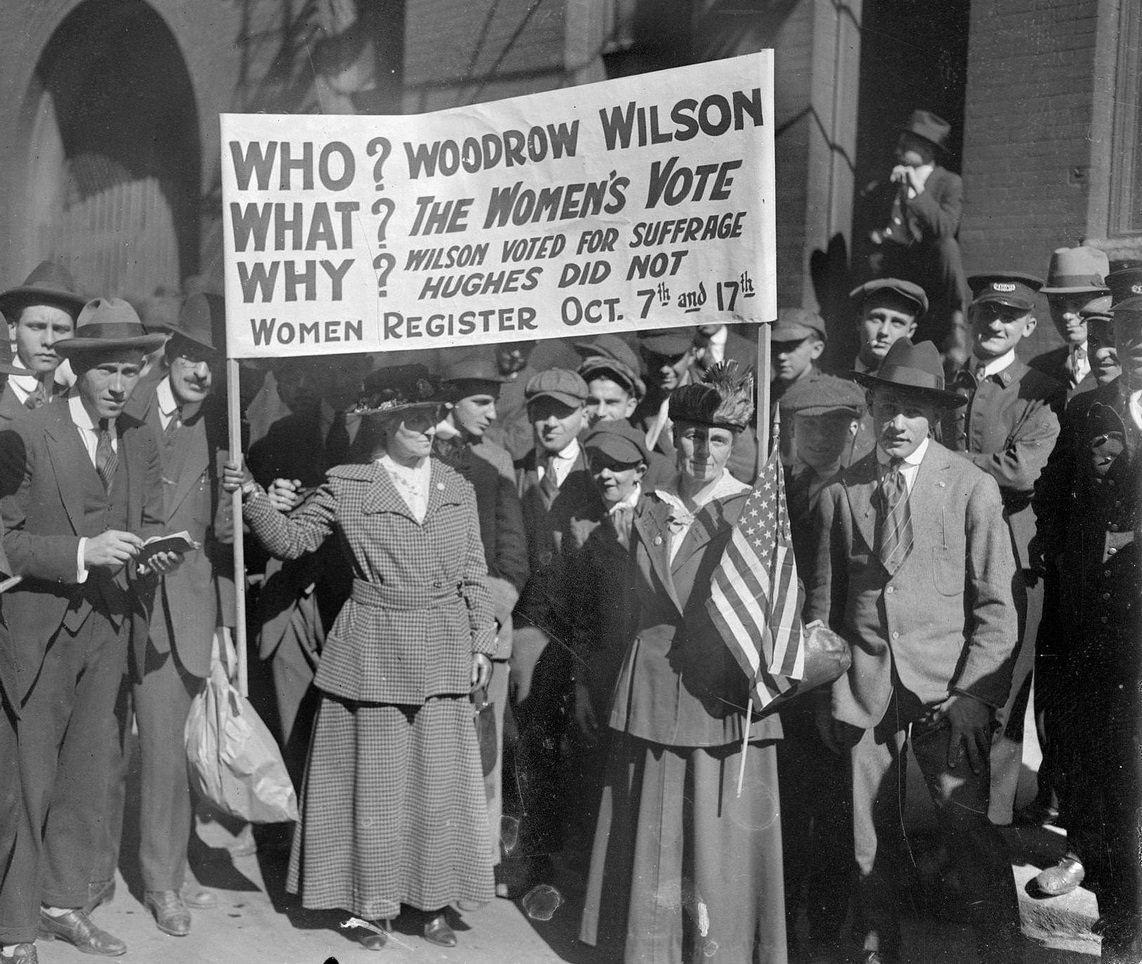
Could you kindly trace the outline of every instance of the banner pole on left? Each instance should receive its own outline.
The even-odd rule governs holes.
[[[246,580],[243,535],[242,493],[238,490],[231,494],[234,532],[233,545],[235,596],[235,643],[238,667],[238,686],[242,696],[248,696],[247,648],[246,637]],[[230,459],[240,465],[243,461],[241,427],[240,369],[238,359],[227,358],[227,407]]]

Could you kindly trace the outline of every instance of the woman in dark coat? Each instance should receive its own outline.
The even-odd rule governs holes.
[[[494,638],[492,607],[472,488],[449,467],[428,458],[440,404],[428,400],[432,387],[406,369],[386,376],[388,388],[364,401],[358,449],[371,450],[369,461],[330,468],[325,482],[287,517],[275,510],[270,498],[232,466],[225,476],[231,490],[242,485],[247,523],[265,548],[279,558],[297,558],[334,537],[351,559],[355,576],[351,594],[326,638],[314,682],[321,694],[301,801],[302,816],[294,837],[287,884],[307,908],[342,909],[368,921],[390,922],[405,903],[428,913],[425,938],[447,947],[457,942],[443,911],[450,903],[489,901],[495,894],[483,783],[469,692],[487,681]],[[379,950],[386,936],[376,931],[360,938],[367,948]]]
[[[736,792],[749,683],[706,612],[712,578],[749,491],[725,470],[737,437],[752,415],[752,378],[735,379],[731,369],[716,365],[702,384],[679,387],[669,401],[679,470],[672,487],[651,492],[636,512],[631,535],[631,638],[615,689],[610,716],[610,754],[593,849],[580,939],[589,944],[624,946],[626,964],[679,964],[684,961],[786,964],[786,941],[775,739],[781,735],[777,718],[752,719],[743,793]]]

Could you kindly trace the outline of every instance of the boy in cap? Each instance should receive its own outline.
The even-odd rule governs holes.
[[[1095,384],[1091,371],[1086,326],[1082,316],[1082,309],[1107,292],[1104,280],[1109,270],[1108,256],[1101,250],[1086,245],[1073,248],[1059,248],[1052,254],[1047,281],[1040,291],[1046,295],[1053,323],[1063,342],[1061,346],[1038,355],[1030,362],[1031,366],[1067,388],[1067,399],[1078,392],[1090,390]]]
[[[566,703],[570,695],[572,661],[567,642],[570,636],[568,611],[573,602],[566,593],[567,533],[570,519],[598,499],[578,437],[585,421],[586,384],[576,372],[555,367],[533,376],[526,385],[527,414],[533,428],[533,450],[516,463],[516,482],[527,534],[530,575],[515,610],[510,678],[512,709],[519,735],[514,745],[505,745],[505,811],[519,817],[518,845],[501,863],[496,892],[502,896],[518,896],[554,870],[549,856],[562,850],[562,756],[560,746],[567,718]]]
[[[54,350],[70,360],[77,377],[75,389],[14,423],[0,451],[0,485],[5,551],[23,582],[5,595],[5,616],[17,648],[21,709],[19,751],[25,803],[34,833],[28,841],[31,850],[2,885],[20,895],[20,918],[1,922],[5,933],[23,930],[29,945],[36,936],[67,941],[86,953],[116,956],[127,950],[122,941],[97,927],[83,909],[93,895],[89,872],[105,851],[122,721],[116,719],[116,705],[132,639],[145,639],[153,576],[135,572],[134,561],[147,537],[160,534],[164,521],[160,458],[153,431],[123,411],[139,379],[144,354],[162,343],[163,335],[147,335],[131,305],[117,299],[96,299],[80,312],[74,337],[55,343]],[[166,574],[176,566],[180,557],[163,552],[150,561],[149,573]],[[36,959],[32,946],[23,959]]]
[[[895,341],[902,337],[912,339],[919,321],[927,312],[928,300],[923,288],[911,282],[895,278],[883,278],[869,281],[850,292],[849,298],[855,314],[859,341],[858,354],[853,367],[855,371],[867,373],[876,371],[888,350]]]
[[[0,294],[0,311],[8,322],[9,335],[15,346],[18,363],[24,371],[11,377],[0,398],[0,423],[10,422],[49,400],[63,388],[55,384],[55,373],[62,360],[54,348],[55,343],[73,334],[76,320],[85,303],[68,271],[54,262],[44,260],[33,270],[23,283]]]
[[[957,238],[962,211],[963,191],[961,178],[938,164],[946,149],[952,125],[929,110],[914,110],[900,129],[895,154],[897,162],[887,181],[871,185],[865,193],[870,205],[870,220],[876,227],[869,237],[874,247],[872,260],[876,276],[904,278],[923,287],[933,308],[916,337],[935,340],[956,367],[967,359],[968,337],[964,327],[964,309],[969,299],[962,263],[962,254]]]
[[[876,375],[856,376],[868,389],[878,447],[823,489],[816,509],[812,567],[807,570],[805,620],[822,620],[852,645],[852,666],[814,706],[824,743],[847,755],[857,869],[856,922],[863,964],[899,961],[901,936],[896,888],[900,871],[904,752],[910,742],[934,803],[962,883],[982,963],[1011,964],[1021,941],[1018,904],[1003,840],[987,819],[989,784],[988,754],[993,716],[1007,698],[1017,627],[1011,589],[1015,568],[995,479],[929,437],[946,410],[965,404],[962,396],[944,389],[943,365],[935,345],[900,339],[891,347]]]
[[[972,333],[972,360],[954,376],[951,387],[965,398],[967,404],[950,412],[943,426],[943,443],[992,476],[999,485],[1017,567],[1023,578],[1017,583],[1014,597],[1019,617],[1020,642],[1011,693],[997,719],[1004,728],[992,754],[993,818],[998,824],[1008,824],[1022,762],[1023,714],[1014,711],[1021,688],[1030,675],[1034,660],[1034,644],[1043,610],[1044,588],[1028,549],[1035,532],[1035,517],[1031,502],[1034,486],[1058,438],[1059,424],[1054,409],[1063,391],[1062,386],[1025,364],[1016,354],[1017,345],[1036,330],[1035,297],[1042,281],[1034,276],[1009,271],[971,276],[969,280],[975,297],[968,311]]]
[[[816,362],[824,350],[827,336],[824,321],[816,312],[802,308],[785,308],[778,311],[778,316],[771,333],[771,400],[775,405],[793,385],[803,379],[812,379],[820,375]]]
[[[784,738],[777,744],[784,861],[787,933],[794,935],[800,910],[806,903],[811,939],[825,945],[836,944],[849,905],[852,852],[852,827],[846,795],[845,762],[824,745],[816,728],[811,700],[795,700],[780,711]],[[824,486],[852,461],[853,449],[866,408],[864,391],[851,381],[826,375],[796,384],[781,400],[780,407],[783,432],[791,433],[796,463],[785,469],[787,502],[794,548],[800,573],[806,574],[812,565],[813,520],[818,498]]]
[[[1059,656],[1066,689],[1059,694],[1058,730],[1064,732],[1065,778],[1059,789],[1060,819],[1066,823],[1068,852],[1060,863],[1038,875],[1037,884],[1045,893],[1066,893],[1086,874],[1088,886],[1095,892],[1103,922],[1102,961],[1135,964],[1142,955],[1138,853],[1139,849],[1138,697],[1142,673],[1138,649],[1142,585],[1138,556],[1142,467],[1142,395],[1142,269],[1134,268],[1108,274],[1117,353],[1123,372],[1117,380],[1077,395],[1067,407],[1059,441],[1034,493],[1042,553],[1060,573],[1059,632],[1070,644]]]
[[[499,864],[501,855],[502,769],[504,717],[508,699],[509,658],[512,652],[512,611],[529,576],[527,542],[511,457],[506,450],[487,439],[487,430],[496,420],[496,403],[505,377],[500,373],[492,348],[482,346],[471,349],[441,349],[440,383],[442,398],[451,405],[434,438],[433,453],[467,480],[474,489],[488,573],[487,580],[497,623],[496,647],[491,655],[492,671],[485,696],[493,708],[495,761],[484,777],[494,864]]]

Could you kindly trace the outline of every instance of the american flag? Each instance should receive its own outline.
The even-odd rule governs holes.
[[[721,636],[752,683],[751,695],[758,706],[763,708],[790,688],[804,676],[804,635],[801,621],[797,569],[793,551],[779,453],[776,445],[745,504],[730,541],[713,576],[712,595],[706,606]]]

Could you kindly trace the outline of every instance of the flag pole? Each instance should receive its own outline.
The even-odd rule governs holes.
[[[758,331],[756,376],[758,441],[755,465],[755,484],[768,457],[770,426],[771,322],[763,322]],[[745,713],[736,795],[739,799],[743,789],[750,728],[753,706],[752,685]]]
[[[248,696],[247,645],[246,636],[246,580],[243,535],[242,494],[240,489],[232,493],[233,545],[235,595],[235,644],[238,668],[238,689],[243,696]],[[240,378],[239,360],[229,357],[226,362],[227,370],[227,407],[230,459],[241,466],[242,462]]]

